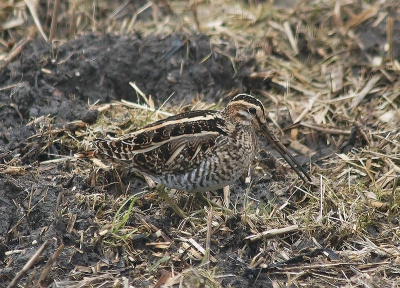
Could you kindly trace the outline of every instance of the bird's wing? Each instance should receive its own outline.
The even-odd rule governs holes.
[[[224,123],[219,117],[217,111],[192,111],[163,119],[151,124],[139,130],[115,140],[108,140],[98,139],[93,142],[97,149],[96,153],[115,159],[130,163],[137,170],[151,174],[158,174],[185,170],[197,164],[199,160],[214,146],[217,138],[225,137]]]

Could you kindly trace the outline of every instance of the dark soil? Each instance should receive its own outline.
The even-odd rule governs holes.
[[[152,36],[142,39],[140,35],[129,37],[87,35],[54,48],[38,39],[28,44],[17,59],[0,72],[2,87],[12,86],[0,92],[0,163],[25,168],[12,174],[0,174],[0,282],[6,285],[33,255],[45,240],[54,239],[33,267],[22,279],[20,283],[29,283],[30,279],[36,281],[47,260],[63,242],[65,247],[43,284],[50,284],[55,279],[70,280],[80,267],[92,267],[102,263],[101,273],[107,272],[115,276],[128,276],[136,287],[145,287],[149,284],[140,276],[144,272],[142,256],[135,259],[125,259],[124,251],[120,251],[119,261],[106,255],[99,234],[101,227],[97,220],[100,214],[111,206],[107,200],[102,204],[89,206],[79,200],[79,195],[99,195],[113,200],[112,185],[105,186],[90,183],[93,170],[88,162],[72,160],[41,165],[40,162],[56,159],[62,155],[71,156],[79,151],[60,141],[54,141],[61,133],[74,135],[76,128],[70,121],[81,120],[92,125],[99,113],[89,109],[94,102],[108,103],[114,100],[126,99],[137,103],[138,97],[128,82],[133,82],[147,95],[151,95],[159,106],[171,95],[168,105],[189,104],[201,94],[206,102],[219,102],[226,91],[249,92],[267,86],[268,82],[250,81],[248,75],[257,68],[252,57],[237,63],[238,73],[234,71],[231,61],[226,55],[235,55],[234,48],[222,45],[218,48],[224,55],[210,49],[210,42],[205,35],[193,36],[178,34],[165,37]],[[233,233],[213,236],[212,253],[218,260],[217,266],[218,273],[237,275],[223,280],[223,286],[243,287],[251,285],[255,279],[243,273],[249,261],[259,250],[258,244],[245,245],[244,238],[252,232],[240,224],[240,214],[227,220]],[[145,221],[159,228],[173,240],[179,220],[165,204],[142,195],[137,202],[136,211],[129,220],[129,225],[139,227]],[[157,240],[148,230],[137,236],[137,240],[128,244],[155,261],[159,258],[150,255],[156,252],[145,244]],[[275,196],[268,189],[271,179],[264,179],[255,183],[252,196],[266,202]],[[233,187],[232,202],[243,194],[245,185],[239,183]],[[256,287],[268,287],[272,283],[266,278],[257,278]],[[176,271],[182,270],[190,264],[186,260],[175,263]],[[100,174],[101,181],[108,184],[113,176]],[[160,215],[153,205],[162,205],[164,215]],[[48,120],[28,123],[44,115]],[[182,195],[183,199],[193,200],[192,196]],[[243,246],[247,246],[240,255],[236,254]],[[16,251],[12,254],[4,255],[5,251]],[[130,194],[139,191],[131,187]],[[177,248],[170,247],[173,254]]]

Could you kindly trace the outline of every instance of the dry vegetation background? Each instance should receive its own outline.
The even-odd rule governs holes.
[[[0,286],[7,287],[334,287],[400,287],[399,195],[400,53],[400,6],[397,1],[185,1],[169,0],[147,1],[10,1],[0,2],[0,122],[2,137],[0,141]],[[73,154],[90,148],[90,140],[111,133],[119,135],[167,115],[190,109],[214,109],[223,106],[227,99],[239,91],[252,93],[265,102],[275,131],[299,156],[300,161],[309,163],[314,185],[299,182],[290,170],[280,167],[288,177],[271,176],[270,167],[259,158],[252,168],[254,179],[249,187],[239,183],[233,187],[229,206],[225,209],[199,204],[194,196],[179,192],[171,194],[189,217],[182,220],[153,192],[134,186],[140,179],[125,181],[117,171],[100,169],[101,163],[77,160]],[[115,51],[133,41],[140,43],[142,51],[156,50],[173,59],[174,40],[178,41],[177,49],[184,47],[183,62],[193,50],[199,55],[193,74],[186,84],[179,80],[186,71],[161,75],[167,84],[160,84],[151,76],[159,71],[153,65],[148,77],[134,82],[127,71],[147,68],[142,66],[119,68],[129,49],[115,62],[85,72],[103,84],[98,70],[113,66],[104,74],[124,72],[128,78],[109,95],[96,96],[97,89],[91,86],[90,95],[72,109],[88,111],[84,116],[64,117],[61,109],[51,110],[52,98],[71,98],[68,85],[60,86],[61,80],[54,81],[54,87],[49,87],[48,114],[32,113],[33,100],[25,101],[22,93],[31,93],[42,86],[41,77],[26,79],[31,74],[73,78],[77,71],[62,71],[64,63],[78,62],[85,57],[106,57],[100,47],[112,47]],[[211,60],[216,62],[209,78],[199,77]],[[227,205],[220,193],[206,194],[212,201]],[[291,123],[297,123],[290,132],[280,130]],[[36,55],[28,66],[30,52]],[[61,54],[69,49],[80,52]]]

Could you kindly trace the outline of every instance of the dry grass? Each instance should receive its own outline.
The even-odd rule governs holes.
[[[236,47],[236,55],[232,61],[233,69],[240,58],[256,57],[258,71],[276,71],[274,82],[287,89],[283,96],[265,90],[253,91],[273,103],[267,108],[271,118],[276,124],[287,109],[298,127],[291,132],[291,144],[300,154],[312,156],[311,169],[315,185],[297,187],[304,195],[298,199],[287,198],[282,203],[279,189],[290,190],[286,187],[272,187],[277,199],[265,203],[243,196],[226,209],[198,205],[191,195],[179,194],[174,196],[189,214],[188,218],[171,226],[167,236],[164,229],[150,224],[142,207],[159,204],[155,216],[162,218],[168,208],[144,190],[136,195],[125,195],[129,188],[122,184],[117,173],[101,188],[108,191],[110,185],[117,185],[121,195],[107,197],[103,194],[76,195],[76,203],[83,209],[88,207],[96,211],[95,221],[100,228],[93,240],[82,237],[82,242],[101,243],[107,264],[124,261],[137,264],[132,276],[122,277],[110,270],[100,276],[91,275],[101,271],[101,261],[98,267],[77,267],[69,280],[56,281],[59,287],[125,287],[134,279],[156,287],[176,285],[182,287],[220,287],[222,279],[233,276],[221,274],[215,267],[219,257],[210,250],[210,241],[217,242],[221,239],[239,239],[229,225],[230,217],[236,217],[247,234],[242,236],[243,246],[235,252],[238,260],[254,241],[261,242],[255,257],[240,264],[252,270],[256,278],[262,273],[271,278],[273,287],[296,286],[399,287],[400,237],[398,228],[400,200],[398,182],[400,167],[399,56],[394,38],[400,26],[400,8],[395,2],[381,4],[377,1],[301,1],[284,9],[262,1],[249,1],[249,5],[239,1],[172,1],[165,0],[150,2],[144,0],[141,4],[100,2],[80,1],[62,2],[59,11],[55,45],[88,31],[126,34],[139,31],[145,35],[171,33],[175,31],[201,32],[210,36],[215,46],[229,44]],[[96,124],[77,129],[77,139],[68,134],[47,134],[54,141],[61,141],[73,150],[90,149],[90,140],[102,134],[121,135],[171,113],[176,114],[185,107],[162,109],[165,113],[157,113],[158,106],[145,94],[143,100],[147,106],[133,108],[129,103],[115,103],[105,106],[92,106],[102,113]],[[33,6],[26,2],[2,4],[3,36],[0,49],[0,58],[6,64],[13,59],[14,51],[31,39],[49,33],[53,6],[49,3],[47,17],[34,20]],[[74,172],[86,174],[95,187],[103,175],[77,164]],[[153,241],[138,249],[134,244],[147,236]],[[67,207],[61,216],[74,223],[72,214]],[[197,109],[208,108],[209,103],[192,103]],[[10,167],[0,167],[0,172],[12,174]],[[331,147],[336,153],[323,153],[325,147]],[[286,227],[294,228],[280,235],[279,229]],[[223,205],[222,198],[210,196],[213,200]],[[20,43],[12,49],[11,43]]]

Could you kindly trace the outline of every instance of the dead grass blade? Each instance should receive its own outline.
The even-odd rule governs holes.
[[[41,255],[47,248],[53,240],[51,239],[47,239],[31,258],[25,265],[15,276],[8,286],[7,287],[7,288],[11,288],[15,287],[18,283],[20,279],[35,263]]]
[[[45,33],[41,24],[38,16],[37,11],[36,3],[33,2],[33,0],[24,0],[28,8],[31,13],[33,19],[40,33],[45,41],[48,42],[48,38]]]
[[[5,58],[0,65],[0,71],[4,70],[7,66],[14,58],[20,54],[23,49],[25,45],[32,41],[32,37],[28,37],[23,39],[17,44],[15,46],[12,50]],[[12,87],[8,87],[6,88],[10,88]]]
[[[283,234],[293,232],[299,230],[299,226],[297,225],[293,225],[288,227],[277,229],[273,229],[256,234],[245,237],[245,240],[256,241],[260,240],[264,238],[270,238]]]

